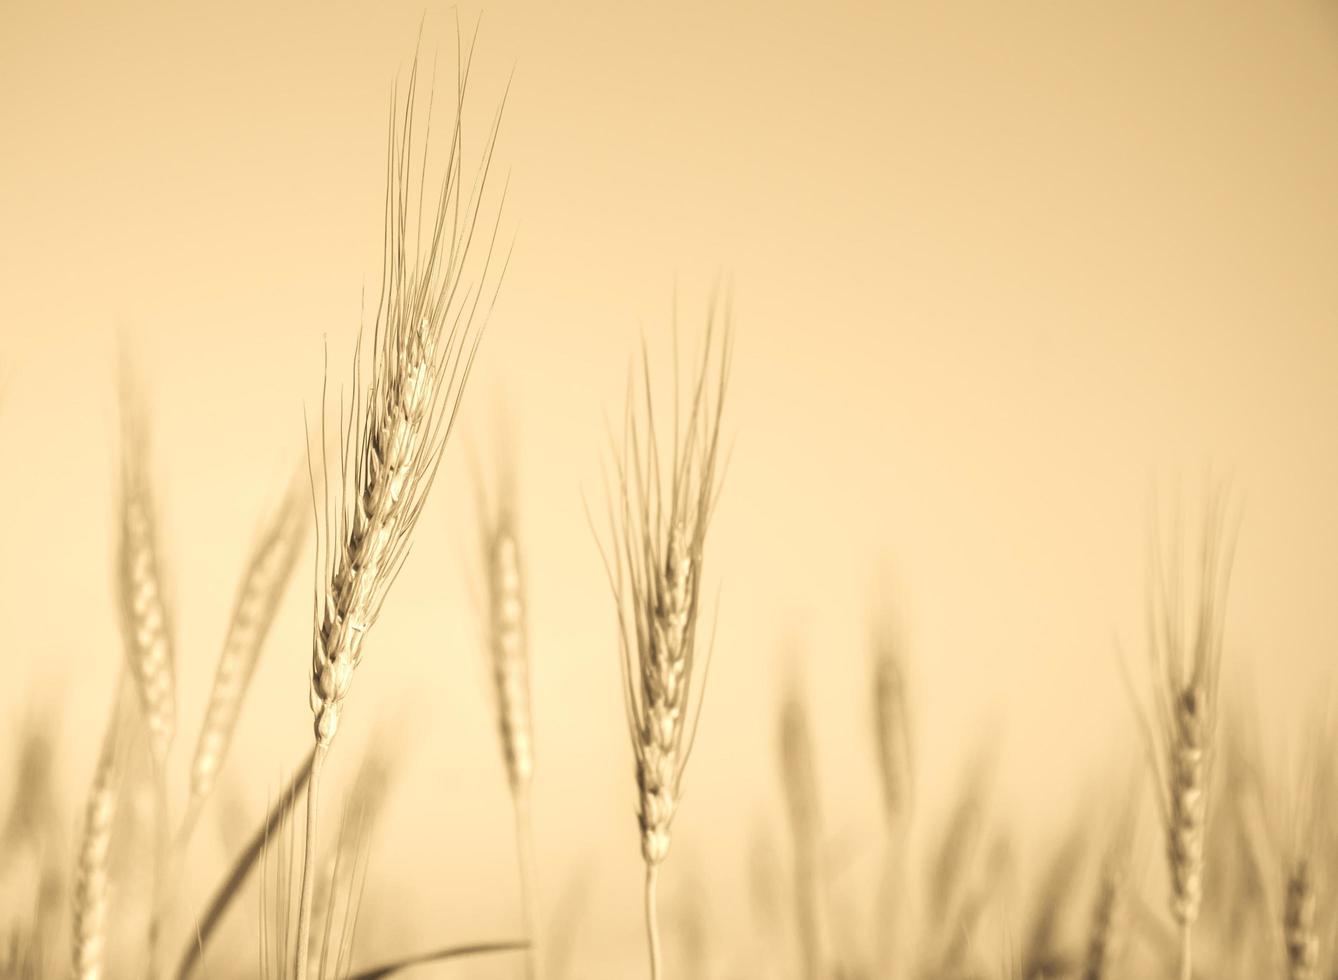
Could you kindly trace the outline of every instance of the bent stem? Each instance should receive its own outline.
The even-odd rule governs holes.
[[[657,865],[648,862],[645,879],[645,912],[649,954],[651,980],[658,980],[661,976],[661,957],[657,918],[657,897],[656,893],[657,873]]]
[[[539,928],[532,826],[530,818],[530,805],[528,789],[518,789],[514,797],[515,826],[516,842],[521,882],[523,927],[528,946],[526,953],[526,973],[528,980],[539,980],[541,974],[539,944],[537,933]]]
[[[298,925],[297,942],[294,959],[296,980],[307,980],[311,919],[314,889],[319,782],[322,766],[329,748],[327,744],[318,742],[312,758],[306,803],[306,818],[300,901],[298,913]]]

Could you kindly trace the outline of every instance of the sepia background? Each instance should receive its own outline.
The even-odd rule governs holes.
[[[665,365],[674,303],[688,350],[718,283],[732,295],[736,352],[725,425],[733,454],[706,561],[720,620],[703,720],[662,886],[670,935],[679,909],[702,902],[722,948],[745,923],[754,841],[782,838],[775,712],[787,682],[799,677],[813,717],[824,805],[833,837],[852,841],[878,821],[867,676],[874,618],[894,617],[911,667],[919,823],[945,804],[965,763],[989,745],[998,806],[1025,848],[1056,834],[1079,800],[1125,786],[1141,752],[1115,651],[1140,668],[1150,515],[1178,498],[1192,514],[1212,481],[1226,480],[1242,517],[1227,635],[1227,688],[1250,690],[1279,742],[1332,685],[1338,616],[1338,10],[1320,0],[1168,4],[762,3],[226,4],[5,3],[0,3],[0,438],[4,458],[0,723],[7,739],[32,704],[56,706],[60,788],[74,831],[122,655],[112,589],[117,347],[123,337],[145,382],[176,620],[184,769],[246,549],[304,454],[304,425],[319,415],[324,358],[339,380],[379,272],[385,120],[417,44],[452,79],[457,27],[479,30],[466,131],[477,147],[510,79],[494,177],[510,181],[500,227],[515,249],[455,436],[405,569],[368,644],[329,781],[346,782],[372,733],[388,729],[403,750],[368,881],[365,955],[515,933],[518,913],[509,802],[490,709],[468,457],[487,456],[505,418],[518,450],[536,710],[535,818],[544,909],[579,901],[577,976],[624,977],[644,961],[634,784],[619,688],[614,612],[582,498],[602,507],[608,438],[641,342]],[[225,773],[225,792],[252,823],[309,743],[310,574],[303,564],[266,648]],[[201,834],[195,860],[221,873],[227,836]]]

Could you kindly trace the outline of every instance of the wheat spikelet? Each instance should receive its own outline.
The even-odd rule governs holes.
[[[315,827],[322,762],[338,730],[342,708],[363,651],[363,643],[408,552],[410,540],[445,449],[481,337],[483,286],[490,278],[496,226],[480,268],[468,263],[500,118],[500,109],[486,144],[479,178],[472,194],[463,194],[462,112],[469,59],[460,61],[450,150],[435,200],[423,211],[427,179],[413,145],[418,69],[415,57],[402,107],[397,93],[389,124],[383,279],[372,340],[370,378],[364,386],[359,358],[348,428],[339,431],[339,478],[320,483],[336,490],[324,497],[324,518],[319,529],[309,697],[316,745],[308,794],[306,830],[295,964],[297,980],[306,980],[315,851]],[[323,439],[320,462],[327,463]]]
[[[108,934],[109,893],[111,884],[109,858],[113,827],[117,811],[122,765],[122,746],[125,723],[125,684],[121,682],[114,700],[85,807],[85,814],[77,853],[72,898],[72,974],[75,980],[101,980],[105,975],[105,957]]]
[[[659,976],[658,937],[655,928],[655,871],[665,859],[695,726],[688,723],[696,656],[704,541],[718,490],[717,472],[721,413],[726,387],[730,350],[728,324],[723,330],[714,390],[708,392],[717,316],[713,305],[686,420],[680,420],[676,390],[670,460],[661,462],[650,383],[649,353],[642,349],[645,420],[633,417],[633,391],[629,385],[621,455],[615,454],[618,486],[610,501],[611,552],[603,552],[618,615],[624,701],[635,760],[641,849],[646,869],[646,901],[652,975]]]
[[[1284,933],[1288,976],[1289,980],[1314,980],[1318,975],[1319,941],[1316,925],[1316,899],[1310,861],[1300,858],[1294,864],[1287,880],[1284,910]]]
[[[190,797],[186,826],[210,793],[227,752],[247,690],[265,640],[298,557],[305,535],[308,515],[303,497],[292,489],[268,521],[249,556],[236,596],[190,771]]]
[[[176,728],[175,662],[170,611],[165,598],[154,505],[148,473],[148,438],[142,410],[136,401],[129,375],[122,376],[123,435],[117,573],[121,624],[128,663],[136,685],[148,731],[151,752],[158,772],[162,773]]]

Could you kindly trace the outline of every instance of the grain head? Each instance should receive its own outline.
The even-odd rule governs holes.
[[[697,723],[688,716],[701,699],[692,689],[696,670],[705,538],[719,488],[719,437],[730,355],[729,323],[720,328],[712,311],[686,417],[681,419],[676,390],[669,459],[661,460],[651,387],[649,354],[643,349],[644,419],[635,417],[633,392],[629,389],[621,452],[616,454],[617,488],[610,505],[613,545],[605,557],[619,618],[625,705],[636,765],[642,852],[648,866],[658,865],[667,855],[672,824]],[[714,348],[717,331],[721,339],[718,355]]]
[[[383,281],[371,343],[369,377],[363,377],[361,356],[355,371],[355,395],[346,426],[339,431],[338,472],[326,480],[320,526],[310,694],[317,744],[331,744],[365,639],[403,562],[453,425],[495,290],[487,297],[484,285],[493,279],[495,225],[481,257],[476,256],[483,191],[501,114],[494,120],[474,194],[461,188],[466,178],[462,134],[467,59],[458,74],[452,135],[442,178],[424,212],[427,179],[414,146],[419,66],[415,60],[403,102],[395,95],[388,140]],[[323,440],[319,463],[328,464]]]
[[[127,662],[137,690],[148,731],[152,756],[159,771],[163,769],[175,733],[177,708],[172,619],[165,594],[164,572],[150,477],[147,424],[144,411],[137,400],[134,386],[127,373],[122,376],[122,450],[120,492],[119,534],[117,554],[117,594]]]
[[[86,802],[76,858],[72,899],[72,973],[75,980],[99,980],[106,975],[106,956],[112,885],[110,854],[125,762],[131,713],[127,708],[126,684],[119,682]]]
[[[508,471],[504,471],[495,500],[482,514],[482,537],[488,592],[488,641],[500,741],[512,794],[523,794],[527,789],[534,767],[531,701],[531,678],[526,617],[525,584],[520,552],[514,483]]]
[[[236,595],[191,767],[189,813],[197,811],[212,790],[224,760],[259,656],[305,539],[309,513],[304,495],[292,488],[274,514],[267,521],[249,555]]]

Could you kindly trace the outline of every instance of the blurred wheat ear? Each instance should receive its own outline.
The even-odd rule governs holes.
[[[125,650],[131,674],[134,678],[149,738],[155,794],[154,822],[156,843],[153,861],[153,890],[148,927],[147,970],[150,977],[156,977],[161,915],[170,878],[171,855],[167,787],[167,759],[176,730],[177,714],[173,621],[168,602],[156,508],[150,477],[148,422],[137,383],[123,350],[120,380],[122,444],[117,586]]]
[[[463,109],[471,50],[459,63],[451,138],[444,172],[424,212],[426,147],[415,147],[419,68],[416,56],[403,98],[395,92],[388,133],[383,280],[371,341],[369,377],[363,377],[361,355],[356,361],[353,403],[334,458],[339,472],[324,481],[324,518],[320,521],[309,697],[316,745],[307,797],[302,882],[294,957],[297,980],[306,980],[321,768],[336,734],[364,642],[403,563],[449,437],[495,292],[485,299],[492,271],[497,225],[491,229],[482,260],[471,264],[485,186],[500,123],[500,107],[485,145],[480,174],[472,192],[464,192]],[[325,468],[329,458],[323,440],[311,466]],[[431,134],[431,96],[422,133]]]
[[[1149,582],[1147,641],[1153,685],[1151,720],[1135,698],[1135,706],[1142,721],[1165,833],[1167,866],[1171,882],[1170,912],[1180,934],[1179,973],[1181,980],[1193,979],[1193,932],[1202,904],[1208,786],[1216,747],[1219,681],[1225,617],[1236,531],[1227,528],[1227,509],[1220,491],[1209,496],[1200,543],[1195,603],[1186,610],[1178,514],[1172,529],[1170,569],[1162,559],[1163,546],[1154,521]]]
[[[824,834],[817,782],[816,764],[806,709],[798,692],[791,688],[781,708],[779,737],[782,780],[791,833],[794,874],[795,921],[804,979],[822,980],[832,974],[831,929],[827,874],[824,859]]]
[[[298,559],[305,538],[310,514],[308,501],[302,484],[294,483],[275,512],[268,519],[250,553],[237,592],[191,766],[189,798],[179,837],[183,847],[223,765],[242,707],[264,643]]]
[[[128,687],[123,674],[117,684],[86,805],[76,861],[72,899],[72,971],[76,980],[101,980],[106,974],[106,954],[110,908],[110,877],[109,856],[133,717],[128,705]]]
[[[884,843],[885,852],[875,911],[875,942],[880,976],[891,978],[908,973],[906,868],[909,825],[914,795],[914,774],[911,745],[911,724],[905,665],[900,648],[889,625],[882,622],[875,633],[871,683],[874,744],[883,799]]]
[[[614,449],[617,485],[609,497],[610,546],[601,548],[617,611],[625,709],[636,765],[642,855],[646,869],[644,895],[651,975],[659,978],[661,961],[656,909],[656,874],[668,853],[672,823],[681,793],[681,782],[692,747],[706,670],[704,663],[694,692],[705,539],[720,486],[720,426],[728,378],[731,347],[729,321],[713,302],[706,328],[703,351],[692,385],[686,418],[679,411],[677,351],[673,361],[674,401],[668,458],[662,460],[652,393],[650,355],[643,345],[641,360],[645,416],[637,418],[634,386],[629,384],[621,446]]]
[[[172,619],[165,595],[156,506],[151,487],[147,420],[136,384],[127,365],[123,363],[121,379],[122,437],[117,564],[117,587],[127,663],[136,686],[150,738],[150,748],[160,781],[176,728],[175,658],[172,635]]]
[[[539,923],[536,871],[534,859],[530,785],[534,768],[534,738],[531,705],[531,677],[523,564],[521,559],[516,479],[510,446],[499,451],[498,477],[490,499],[479,478],[478,505],[488,598],[487,630],[499,737],[513,804],[516,846],[521,880],[523,927],[530,944],[526,954],[527,976],[532,980],[542,975],[543,953],[538,941]]]

